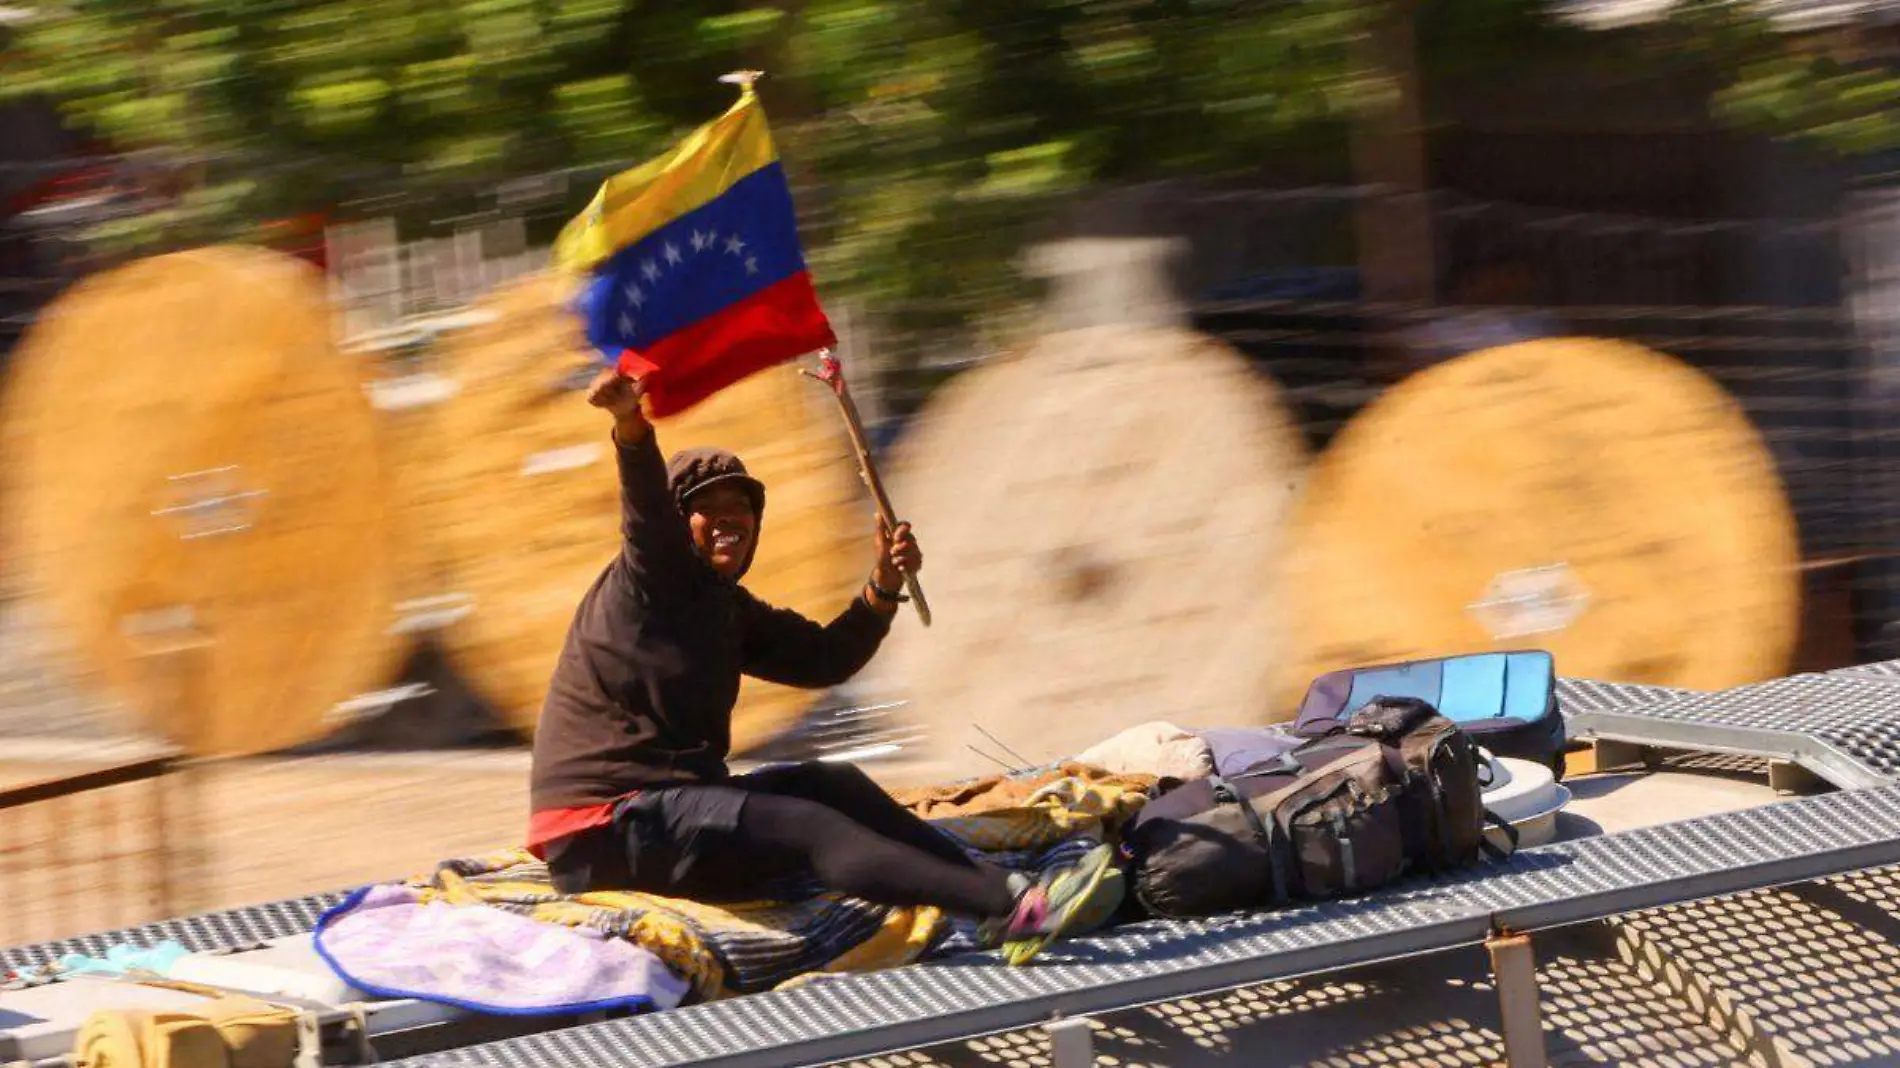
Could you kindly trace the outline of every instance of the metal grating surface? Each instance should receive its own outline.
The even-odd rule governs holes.
[[[1863,786],[1900,780],[1900,689],[1893,681],[1851,674],[1804,674],[1712,693],[1694,694],[1630,710],[1581,713],[1571,718],[1575,733],[1639,742],[1780,757],[1797,761],[1843,787]]]
[[[167,920],[145,925],[91,934],[50,942],[0,949],[0,971],[42,965],[71,952],[102,957],[113,945],[128,944],[148,947],[169,938],[194,951],[202,952],[252,945],[270,939],[302,934],[313,929],[320,914],[346,897],[345,892],[333,892],[303,898]]]
[[[1051,996],[1103,983],[1128,1005],[1126,991],[1178,979],[1181,993],[1225,988],[1248,979],[1297,975],[1480,940],[1497,909],[1531,910],[1516,925],[1531,927],[1542,909],[1564,924],[1568,898],[1615,901],[1642,892],[1643,884],[1620,885],[1615,873],[1666,870],[1703,846],[1674,842],[1674,836],[1699,834],[1689,823],[1673,827],[1671,842],[1638,841],[1649,832],[1549,847],[1478,876],[1291,912],[1184,924],[1152,923],[1119,930],[1115,936],[1076,943],[1036,970],[1002,970],[985,957],[828,982],[808,990],[769,995],[767,1004],[747,1009],[759,997],[599,1027],[621,1030],[562,1032],[417,1059],[409,1063],[504,1065],[565,1062],[571,1055],[616,1064],[696,1063],[712,1056],[722,1063],[784,1064],[797,1055],[782,1044],[824,1044],[844,1033],[853,1044],[836,1054],[844,1057],[914,1044],[889,1037],[907,1024],[929,1023],[953,1038],[1013,1025],[975,1020],[1028,1007],[1019,1023],[1046,1019]],[[195,951],[227,949],[307,932],[346,892],[334,892],[0,950],[0,969],[36,965],[73,952],[98,955],[118,944],[148,945],[170,938]],[[1689,696],[1693,692],[1658,686],[1564,678],[1557,685],[1565,712],[1627,712]],[[1712,877],[1726,887],[1720,850],[1673,877]],[[1900,837],[1900,801],[1886,797],[1865,818],[1896,826],[1887,837]],[[1884,843],[1858,839],[1834,852],[1840,857]],[[729,1045],[716,1039],[743,1032],[755,1036]],[[868,1045],[850,1033],[868,1030],[879,1036]],[[1816,872],[1844,871],[1860,865],[1822,865]],[[1676,897],[1723,891],[1683,889]],[[1738,832],[1718,826],[1713,841]],[[1645,905],[1605,906],[1608,913]],[[1800,862],[1800,855],[1767,859]]]
[[[803,988],[488,1044],[394,1063],[495,1068],[614,1066],[820,1064],[1035,1024],[1053,1015],[1093,1013],[1480,942],[1495,920],[1522,931],[1574,923],[1619,913],[1900,862],[1900,786],[1825,795],[1541,848],[1442,882],[1407,884],[1370,897],[1272,913],[1233,915],[1196,922],[1150,922],[1119,929],[1115,935],[1066,943],[1037,966],[1011,970],[985,956],[840,978]]]
[[[1900,660],[1888,660],[1831,670],[1828,674],[1845,676],[1862,677],[1892,681],[1900,681]]]
[[[61,940],[0,949],[0,970],[38,965],[68,953],[100,954],[115,944],[149,945],[169,937],[195,951],[219,950],[309,932],[322,912],[342,899],[346,892],[340,891],[262,905],[251,906],[84,935]],[[1567,709],[1616,710],[1642,706],[1689,692],[1662,687],[1566,678],[1558,680],[1559,699]]]
[[[1621,921],[1619,927],[1632,953],[1643,956],[1654,970],[1673,967],[1672,985],[1692,991],[1707,1003],[1719,1003],[1754,1036],[1770,1063],[1792,1065],[1891,1065],[1900,1061],[1900,990],[1890,978],[1900,971],[1900,946],[1892,934],[1900,915],[1900,870],[1881,869],[1663,910]]]
[[[1507,1063],[1497,1020],[1497,995],[1482,953],[1458,952],[1307,979],[1261,984],[1088,1018],[1096,1045],[1095,1064],[1117,1068],[1227,1068],[1267,1064],[1327,1068],[1474,1068]],[[1748,1068],[1747,1050],[1684,997],[1667,995],[1635,968],[1607,952],[1602,936],[1571,939],[1553,931],[1538,941],[1538,980],[1551,1066],[1616,1065],[1634,1068]],[[837,1068],[1053,1068],[1051,1042],[1038,1027],[861,1060]]]
[[[1652,704],[1692,694],[1696,691],[1654,685],[1601,681],[1589,679],[1559,678],[1556,689],[1560,707],[1566,716],[1578,712],[1619,711]]]

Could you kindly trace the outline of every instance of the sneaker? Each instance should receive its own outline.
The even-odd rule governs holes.
[[[1120,910],[1126,894],[1126,874],[1124,868],[1111,856],[1100,883],[1083,907],[1077,910],[1066,932],[1071,937],[1087,934],[1108,925]]]
[[[1125,887],[1110,846],[1099,846],[1073,864],[1050,871],[1020,894],[1011,916],[986,923],[979,931],[979,938],[987,947],[1000,944],[1006,964],[1023,965],[1036,956],[1050,943],[1064,936],[1086,932],[1108,921],[1120,906]]]

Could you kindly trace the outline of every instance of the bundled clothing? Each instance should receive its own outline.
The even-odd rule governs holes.
[[[697,998],[711,999],[772,989],[809,974],[863,971],[904,965],[940,953],[966,952],[979,947],[974,923],[932,906],[879,904],[832,891],[809,877],[786,876],[773,885],[759,882],[751,899],[720,903],[642,892],[611,890],[572,895],[555,887],[549,868],[521,849],[444,862],[433,873],[407,883],[416,902],[487,906],[628,941],[653,954],[691,985]],[[925,829],[973,859],[1031,879],[1070,865],[1102,842],[1111,842],[1147,799],[1144,791],[1100,776],[1085,783],[1074,777],[1029,803],[934,821]],[[345,904],[324,922],[330,924],[357,910],[357,904]]]
[[[1164,721],[1151,721],[1130,727],[1078,754],[1076,761],[1116,773],[1143,773],[1165,779],[1192,780],[1214,773],[1214,760],[1208,744],[1200,734]]]
[[[1072,784],[1119,798],[1142,797],[1154,792],[1159,779],[1149,774],[1118,774],[1078,761],[1064,761],[1049,767],[1020,773],[998,774],[974,779],[895,790],[894,801],[926,820],[937,821],[1037,806],[1054,785],[1073,790]]]

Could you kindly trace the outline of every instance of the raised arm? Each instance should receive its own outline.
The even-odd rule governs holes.
[[[641,409],[642,388],[637,381],[609,368],[595,377],[588,391],[588,402],[614,416],[613,435],[621,490],[623,555],[637,580],[650,589],[662,588],[666,582],[689,574],[697,562],[686,521],[670,497],[665,465],[653,427]]]
[[[744,651],[743,671],[764,680],[805,688],[823,688],[842,684],[866,666],[887,635],[901,596],[902,574],[921,569],[922,554],[906,523],[890,531],[880,524],[876,538],[877,562],[869,582],[847,608],[824,627],[794,611],[770,606],[743,591]]]
[[[770,606],[742,590],[742,610],[744,622],[743,673],[773,682],[804,688],[824,688],[842,684],[867,665],[889,631],[890,615],[872,608],[862,596],[854,598],[850,605],[828,624],[822,626],[792,610]]]

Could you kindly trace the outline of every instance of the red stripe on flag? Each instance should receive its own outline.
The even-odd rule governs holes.
[[[781,363],[838,344],[833,331],[818,302],[808,272],[801,271],[667,337],[642,352],[624,351],[618,363],[623,373],[641,376],[653,416],[664,417],[679,413],[747,377]]]

